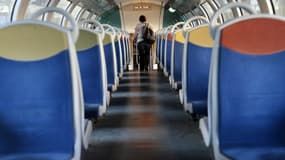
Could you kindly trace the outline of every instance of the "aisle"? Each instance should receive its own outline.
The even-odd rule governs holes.
[[[127,72],[124,76],[119,85],[118,91],[112,94],[111,104],[106,115],[99,120],[92,135],[90,147],[86,153],[85,160],[210,160],[210,151],[204,146],[200,132],[198,128],[198,123],[192,121],[189,115],[183,111],[182,107],[179,103],[178,93],[171,89],[167,79],[159,72],[144,73],[134,72]]]

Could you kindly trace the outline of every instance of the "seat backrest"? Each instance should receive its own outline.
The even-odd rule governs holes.
[[[105,36],[103,41],[105,56],[106,63],[107,72],[107,77],[108,85],[114,85],[116,84],[117,70],[116,53],[114,41],[114,37],[113,35],[109,33],[105,33]]]
[[[160,64],[161,68],[164,68],[164,61],[165,53],[164,55],[165,51],[165,42],[163,32],[160,37]]]
[[[80,154],[81,143],[80,114],[81,112],[78,103],[80,99],[78,95],[78,76],[77,72],[78,68],[77,59],[75,62],[76,52],[70,33],[65,29],[47,23],[34,21],[29,21],[20,21],[0,28],[0,40],[1,44],[0,51],[0,73],[1,79],[0,88],[0,142],[0,155],[19,153],[49,153],[53,152],[70,154],[70,160],[75,154],[77,148]]]
[[[199,108],[202,110],[197,110],[193,107],[192,113],[206,114],[207,110],[206,102],[207,102],[208,87],[209,75],[211,55],[213,45],[213,41],[210,33],[209,24],[204,24],[189,30],[186,36],[187,42],[185,46],[184,55],[184,60],[183,65],[184,63],[183,84],[183,90],[185,90],[184,99],[186,103],[205,102],[203,107]]]
[[[169,31],[166,35],[165,42],[165,51],[164,55],[165,53],[164,59],[165,57],[164,62],[164,72],[166,75],[170,74],[171,60],[171,54],[172,42],[173,36]]]
[[[155,48],[156,50],[156,58],[157,62],[160,62],[160,47],[161,43],[159,42],[161,42],[160,37],[160,33],[161,31],[160,30],[156,32]]]
[[[163,50],[162,55],[162,60],[161,58],[163,70],[165,76],[168,76],[167,68],[166,63],[167,65],[166,61],[167,57],[166,59],[167,55],[167,50],[169,50],[169,56],[170,58],[171,46],[171,42],[172,41],[168,40],[168,38],[172,40],[172,37],[168,37],[168,36],[170,33],[170,31],[173,25],[167,27],[163,30],[162,35],[162,52]],[[170,69],[170,65],[169,63],[169,67]],[[167,42],[171,41],[170,42],[170,43]]]
[[[130,35],[128,32],[127,43],[127,51],[128,55],[127,62],[129,65],[131,61],[133,57],[132,58],[131,47],[130,39]]]
[[[105,110],[106,106],[107,85],[106,72],[106,68],[104,52],[102,41],[100,36],[96,33],[86,29],[80,29],[80,33],[76,46],[78,58],[80,69],[82,83],[83,89],[84,100],[86,105],[94,105],[92,104],[100,105],[101,109],[99,110]]]
[[[120,78],[123,74],[123,61],[122,48],[121,50],[122,46],[120,39],[120,35],[121,36],[118,32],[115,38],[115,46],[117,58],[117,65],[118,75]]]
[[[126,58],[125,60],[126,55],[126,51],[125,48],[126,50],[125,45],[124,36],[122,32],[119,40],[121,45],[121,49],[120,47],[122,55],[122,62],[123,70],[125,70],[125,65],[126,61],[125,63]]]
[[[183,26],[185,22],[177,22],[176,24],[171,27],[170,33],[172,37],[171,36],[171,41],[170,58],[170,63],[169,78],[170,86],[171,84],[172,88],[177,89],[177,80],[174,79],[174,74],[175,62],[174,58],[175,60],[175,50],[178,49],[176,50],[180,49],[179,47],[175,49],[176,45],[174,44],[177,44],[176,37],[176,31],[177,33],[180,29],[182,31]],[[182,54],[182,50],[184,49],[180,48],[182,49],[181,52],[181,56]],[[182,36],[183,38],[183,34],[181,34]],[[177,58],[180,56],[176,55],[178,56]],[[183,64],[181,63],[180,63],[181,65]],[[182,55],[181,58],[182,60]]]
[[[251,15],[223,25],[216,30],[216,44],[213,53],[213,66],[212,70],[213,76],[213,82],[212,89],[214,94],[211,94],[213,98],[213,120],[214,126],[213,130],[215,143],[220,145],[216,147],[224,153],[230,155],[226,150],[233,147],[263,147],[263,148],[275,146],[284,148],[285,144],[284,128],[285,106],[285,69],[285,54],[284,50],[285,34],[285,19],[280,17],[275,17],[267,15]]]
[[[129,33],[125,32],[124,31],[125,36],[125,40],[124,38],[125,43],[125,47],[126,57],[125,56],[126,61],[125,59],[126,67],[127,67],[130,62],[130,48],[129,37]]]
[[[183,54],[185,39],[183,35],[183,30],[177,30],[174,34],[174,38],[173,57],[172,68],[173,78],[174,82],[181,81],[182,79],[182,70]]]

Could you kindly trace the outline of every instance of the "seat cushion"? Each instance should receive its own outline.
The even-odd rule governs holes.
[[[85,118],[90,119],[94,119],[98,118],[99,114],[99,110],[100,104],[85,104]]]
[[[277,147],[259,148],[249,147],[247,148],[230,148],[226,150],[225,150],[224,154],[225,152],[227,156],[232,158],[236,160],[280,160],[285,159],[285,148],[283,147]]]
[[[182,89],[182,81],[178,81],[177,84],[177,88],[178,90]]]
[[[108,84],[108,91],[112,91],[113,89],[113,85],[112,84]]]
[[[207,116],[207,100],[203,100],[199,101],[192,101],[193,112],[197,114],[204,115],[206,114]]]
[[[70,160],[72,157],[72,155],[64,153],[32,153],[26,154],[28,153],[22,153],[24,154],[19,154],[3,155],[0,154],[0,159],[3,160]]]

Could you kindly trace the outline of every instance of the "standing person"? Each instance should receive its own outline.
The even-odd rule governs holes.
[[[151,44],[148,43],[144,41],[143,36],[143,29],[145,25],[147,25],[146,21],[146,17],[143,15],[142,14],[139,18],[139,23],[136,25],[135,30],[134,36],[136,40],[139,55],[140,71],[147,71],[149,70],[150,54]],[[151,27],[150,25],[149,27]]]

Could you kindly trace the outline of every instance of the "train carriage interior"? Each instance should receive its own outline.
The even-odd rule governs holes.
[[[0,160],[285,160],[285,76],[285,0],[279,0],[0,0]],[[144,26],[150,26],[152,32],[148,35],[155,41],[151,44],[144,34],[146,30]],[[146,22],[140,20],[142,15],[146,18]]]

